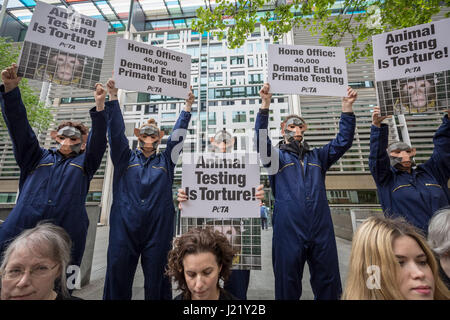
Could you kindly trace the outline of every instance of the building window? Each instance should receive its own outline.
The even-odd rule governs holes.
[[[232,97],[244,97],[246,95],[245,88],[243,87],[236,87],[231,89],[232,93]]]
[[[231,65],[235,65],[244,64],[244,56],[233,56],[231,57],[230,58],[230,63]]]
[[[174,33],[169,33],[167,36],[167,40],[176,40],[180,38],[180,33],[178,32]]]
[[[147,104],[149,105],[145,105],[144,114],[153,114],[158,113],[158,107],[157,105],[153,105]]]
[[[244,111],[234,111],[236,112],[232,112],[232,119],[233,123],[247,122],[246,121],[246,112]]]
[[[162,113],[161,115],[161,119],[164,120],[175,120],[176,116],[176,113],[172,113],[172,112],[170,113]]]
[[[219,73],[210,73],[209,76],[209,81],[222,81],[222,72],[217,72]]]
[[[160,128],[160,130],[164,131],[165,136],[166,135],[170,135],[171,129],[172,131],[173,126],[167,125],[161,125]]]
[[[331,204],[372,204],[376,205],[379,204],[376,190],[328,190],[327,193],[328,202]]]
[[[211,125],[216,125],[216,114],[215,112],[211,112],[209,113],[208,114],[208,124]]]
[[[88,192],[86,199],[86,202],[100,202],[101,200],[102,192]]]
[[[0,193],[0,203],[14,203],[16,199],[16,193]]]
[[[248,77],[248,83],[251,84],[263,83],[263,81],[262,74],[249,74]]]

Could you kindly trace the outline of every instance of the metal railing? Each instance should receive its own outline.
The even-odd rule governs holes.
[[[330,209],[332,217],[334,227],[335,235],[340,238],[346,239],[351,241],[354,233],[359,225],[366,219],[370,216],[377,215],[383,215],[380,205],[374,204],[367,205],[355,204],[336,205],[330,204]]]

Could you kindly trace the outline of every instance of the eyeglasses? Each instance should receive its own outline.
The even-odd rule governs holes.
[[[30,277],[35,278],[33,279],[44,277],[50,274],[50,273],[55,267],[59,265],[59,262],[52,267],[49,267],[44,265],[40,265],[32,269],[30,269],[29,274],[30,272]],[[22,278],[26,271],[25,269],[21,268],[13,268],[11,269],[6,269],[2,276],[5,280],[17,280]]]

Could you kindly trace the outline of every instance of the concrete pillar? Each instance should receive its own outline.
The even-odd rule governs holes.
[[[3,22],[4,18],[6,15],[6,10],[8,5],[8,1],[10,0],[3,0],[2,7],[0,13],[0,37],[2,34],[1,29]]]
[[[96,204],[86,204],[86,209],[89,221],[89,226],[86,239],[85,251],[84,252],[80,268],[81,276],[81,287],[88,285],[90,281],[94,251],[96,236],[97,226],[97,222],[99,217],[100,211],[100,207]]]
[[[100,216],[100,223],[105,225],[109,225],[109,216],[113,198],[113,173],[114,169],[112,161],[110,156],[110,152],[108,152],[107,161],[103,183],[102,194],[100,206],[101,207]],[[123,106],[125,99],[125,92],[121,88],[118,92],[118,100],[120,105]],[[124,39],[130,39],[131,32],[124,32]]]

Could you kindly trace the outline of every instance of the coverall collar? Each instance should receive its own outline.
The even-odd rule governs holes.
[[[49,149],[48,149],[51,153],[55,154],[61,158],[62,159],[73,158],[79,155],[81,154],[78,154],[72,153],[66,156],[65,156],[61,153],[60,153],[58,149],[54,147],[53,147]]]
[[[155,152],[147,158],[145,156],[143,152],[139,149],[137,149],[136,152],[138,156],[141,160],[144,165],[148,163],[150,161],[155,158],[158,152]]]
[[[300,142],[296,140],[295,140],[289,143],[285,143],[284,141],[280,141],[279,145],[278,145],[280,150],[285,150],[289,152],[291,152],[297,155],[301,161],[304,157],[306,153],[310,151],[310,148],[307,142],[305,141]]]

